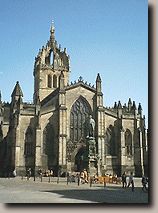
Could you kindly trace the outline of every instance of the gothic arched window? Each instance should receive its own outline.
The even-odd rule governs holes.
[[[57,76],[55,74],[53,77],[53,87],[56,88],[57,88]]]
[[[52,86],[52,77],[49,73],[48,75],[47,84],[48,88],[51,88]]]
[[[106,152],[107,155],[112,155],[112,156],[116,154],[116,150],[115,135],[114,126],[110,125],[107,129],[105,133],[105,141],[107,152],[106,150],[107,154]]]
[[[28,128],[25,135],[25,145],[24,154],[27,156],[32,156],[33,154],[33,132],[31,128],[32,127],[28,127]]]
[[[50,65],[53,65],[54,61],[54,54],[52,50],[50,53]]]
[[[70,116],[70,137],[71,141],[76,142],[80,141],[80,140],[86,136],[86,132],[85,125],[87,119],[91,113],[91,108],[89,104],[83,97],[79,97],[75,102],[72,107],[71,109]]]
[[[126,154],[128,155],[132,155],[132,134],[130,130],[128,128],[125,132],[125,140]]]
[[[54,135],[53,126],[50,124],[48,124],[45,128],[43,132],[43,153],[47,155],[51,155],[52,151],[53,151],[53,147]]]

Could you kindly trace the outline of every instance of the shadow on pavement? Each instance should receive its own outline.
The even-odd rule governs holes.
[[[44,191],[42,192],[52,193],[56,193],[62,196],[62,198],[76,199],[79,200],[85,200],[97,203],[104,203],[109,204],[107,203],[120,204],[132,204],[147,205],[149,204],[148,199],[148,194],[147,192],[143,192],[141,188],[140,187],[136,187],[133,193],[131,189],[132,188],[121,188],[110,186],[105,188],[99,189],[99,186],[98,189],[80,189],[54,190],[50,190]]]

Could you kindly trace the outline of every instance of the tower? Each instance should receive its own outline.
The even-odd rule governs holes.
[[[69,56],[66,52],[66,48],[63,49],[65,50],[61,50],[61,45],[58,45],[56,40],[55,39],[55,31],[54,24],[52,23],[50,31],[50,38],[45,47],[44,46],[40,49],[38,54],[36,58],[35,57],[34,72],[34,102],[35,104],[38,98],[41,101],[51,93],[59,87],[59,84],[61,72],[64,74],[65,80],[65,85],[67,85],[69,81],[69,75],[70,71],[69,62]]]

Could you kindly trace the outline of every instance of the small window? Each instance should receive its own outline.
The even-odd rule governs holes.
[[[57,88],[57,76],[55,74],[53,77],[53,87],[56,88]]]
[[[48,78],[48,88],[51,88],[52,86],[52,77],[49,73]]]

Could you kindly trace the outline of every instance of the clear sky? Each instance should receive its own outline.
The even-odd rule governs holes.
[[[102,88],[104,95],[104,106],[113,106],[114,102],[120,100],[122,104],[127,103],[129,98],[135,101],[137,106],[141,102],[143,109],[143,114],[148,117],[148,0],[21,0],[0,0],[0,87],[3,101],[10,101],[10,96],[17,80],[19,81],[23,92],[25,101],[32,100],[34,87],[33,74],[34,59],[38,52],[39,48],[46,44],[49,37],[51,21],[54,20],[56,33],[55,33],[58,44],[60,43],[62,48],[66,47],[71,61],[71,70],[70,81],[77,80],[80,75],[87,81],[94,85],[98,71],[102,79]]]

